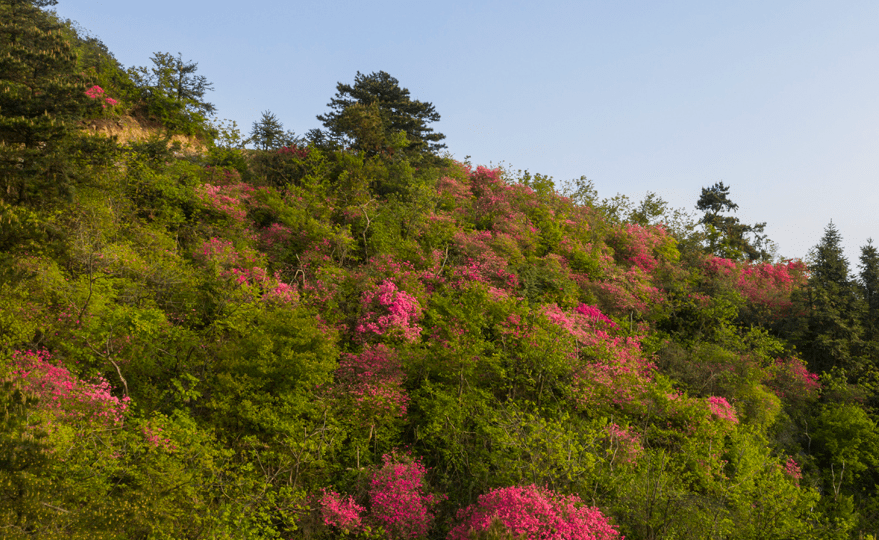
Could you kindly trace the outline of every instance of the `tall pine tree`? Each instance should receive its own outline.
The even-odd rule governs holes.
[[[811,369],[816,372],[829,371],[834,367],[846,369],[853,373],[860,367],[857,355],[862,333],[861,322],[862,303],[855,285],[849,275],[849,263],[844,255],[841,235],[831,221],[818,245],[813,250],[807,291],[805,328],[801,330],[798,342]]]
[[[865,354],[871,359],[873,364],[879,366],[879,250],[872,244],[872,239],[868,239],[867,244],[861,248],[859,282],[864,303],[864,315],[863,322],[865,346]]]
[[[345,143],[353,148],[372,154],[381,152],[396,145],[399,133],[406,134],[405,150],[418,153],[439,151],[447,146],[439,142],[446,137],[426,125],[441,119],[431,103],[411,99],[409,89],[399,87],[399,81],[383,71],[367,75],[357,72],[354,85],[338,83],[336,95],[328,105],[333,111],[317,117],[328,130],[332,138]]]
[[[65,194],[68,187],[67,164],[62,147],[88,99],[85,95],[85,82],[76,70],[76,54],[65,37],[60,21],[39,8],[55,4],[54,0],[0,0],[0,199],[12,204],[44,202],[52,195]]]
[[[702,189],[696,208],[704,213],[700,223],[705,227],[706,241],[705,249],[709,252],[721,257],[730,259],[769,260],[771,255],[765,248],[770,243],[764,233],[766,222],[750,225],[742,223],[737,217],[722,214],[730,212],[734,212],[738,209],[738,205],[729,199],[730,186],[725,186],[723,182],[719,182],[710,187]]]

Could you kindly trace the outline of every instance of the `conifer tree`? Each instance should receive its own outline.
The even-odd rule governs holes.
[[[205,100],[205,92],[213,90],[213,83],[208,82],[206,77],[202,75],[194,75],[198,68],[198,62],[182,61],[182,52],[175,56],[169,53],[156,52],[151,59],[154,65],[150,68],[140,67],[131,69],[129,73],[138,85],[150,92],[156,93],[161,97],[170,98],[192,112],[209,115],[216,111],[216,107]]]
[[[841,235],[832,222],[825,229],[825,234],[813,251],[808,284],[808,312],[805,331],[800,337],[805,356],[814,372],[828,371],[835,366],[848,369],[858,368],[856,351],[861,339],[862,329],[860,324],[862,305],[853,282],[849,275],[849,264],[844,254]]]
[[[254,122],[252,125],[250,141],[258,148],[263,150],[276,149],[295,143],[295,134],[291,131],[285,131],[282,123],[275,114],[268,110],[262,112],[260,120]]]
[[[70,44],[64,37],[62,26],[54,17],[39,8],[56,4],[53,0],[0,0],[0,198],[11,203],[31,202],[52,193],[65,192],[68,186],[66,161],[60,149],[87,101],[84,81],[76,72],[76,56]]]
[[[864,328],[865,338],[873,342],[879,342],[879,250],[872,244],[872,239],[868,239],[867,244],[861,248],[859,281],[865,306]],[[879,343],[876,343],[876,348],[879,349]]]
[[[767,260],[771,257],[764,246],[769,242],[766,235],[762,234],[766,226],[766,222],[750,225],[741,223],[739,219],[733,216],[720,215],[729,212],[734,212],[738,209],[738,205],[729,199],[730,186],[725,186],[723,182],[719,182],[708,188],[703,188],[696,206],[698,210],[705,212],[700,222],[706,228],[707,251],[721,257],[730,259]]]
[[[403,133],[406,138],[406,150],[410,152],[437,152],[447,146],[439,142],[446,137],[442,134],[434,132],[427,124],[441,120],[432,103],[410,99],[409,89],[399,87],[399,81],[384,71],[367,74],[356,73],[354,86],[338,82],[336,95],[328,105],[333,111],[317,117],[327,129],[332,137],[358,150],[374,153],[382,151],[382,146],[393,148],[398,138],[398,134]]]

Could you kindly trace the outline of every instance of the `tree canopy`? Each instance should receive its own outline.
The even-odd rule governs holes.
[[[354,149],[374,154],[391,149],[397,144],[400,132],[405,135],[404,149],[411,152],[437,152],[447,146],[441,142],[446,136],[435,132],[427,124],[441,120],[432,103],[411,99],[409,89],[399,87],[399,81],[384,71],[380,71],[365,75],[358,72],[353,85],[337,83],[337,92],[328,105],[332,111],[317,116],[333,138],[340,141]]]
[[[730,187],[719,181],[710,187],[702,189],[696,208],[705,213],[699,222],[706,228],[707,250],[719,256],[733,259],[768,260],[771,256],[767,249],[768,238],[763,234],[766,224],[765,222],[752,225],[744,224],[736,217],[722,214],[738,210],[738,205],[730,200],[729,195]]]

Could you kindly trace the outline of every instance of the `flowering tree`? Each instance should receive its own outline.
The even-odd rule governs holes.
[[[394,282],[390,280],[384,280],[375,290],[367,291],[362,296],[362,313],[360,322],[356,327],[356,331],[364,340],[370,336],[386,336],[392,338],[399,338],[405,341],[412,342],[416,341],[423,330],[416,324],[422,313],[421,307],[417,299],[404,291],[399,290]]]
[[[108,381],[100,376],[92,383],[81,380],[64,367],[51,361],[52,356],[47,351],[15,351],[13,355],[14,375],[23,389],[36,395],[40,400],[40,408],[60,419],[93,421],[113,425],[120,425],[130,402],[128,396],[120,398],[113,396]]]
[[[420,462],[407,456],[393,453],[383,456],[384,465],[371,477],[369,491],[371,519],[384,528],[389,538],[393,540],[424,537],[433,522],[434,516],[431,508],[437,501],[435,496],[425,493],[424,476],[427,470]]]
[[[480,532],[488,529],[498,522],[515,538],[526,540],[608,540],[620,538],[619,533],[597,508],[583,506],[580,498],[574,495],[563,496],[536,485],[520,487],[516,486],[496,489],[480,496],[477,503],[459,511],[458,518],[463,521],[448,534],[449,540],[471,540]]]

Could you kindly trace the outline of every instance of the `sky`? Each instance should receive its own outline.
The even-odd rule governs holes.
[[[88,0],[60,0],[54,9],[101,39],[124,66],[146,66],[154,52],[183,53],[216,88],[206,98],[218,107],[217,119],[235,120],[245,134],[265,109],[273,112],[287,128],[301,135],[321,125],[315,116],[326,112],[339,82],[353,85],[355,74],[386,71],[416,99],[432,103],[442,119],[433,124],[456,159],[549,175],[559,184],[584,175],[594,182],[601,198],[623,193],[637,202],[652,190],[674,207],[693,212],[702,188],[724,181],[744,223],[767,222],[766,231],[783,257],[804,259],[832,221],[842,235],[851,269],[856,272],[861,245],[879,236],[879,2],[798,0],[590,1],[447,0],[443,2],[266,0],[249,4],[222,0],[154,0],[150,3]]]

